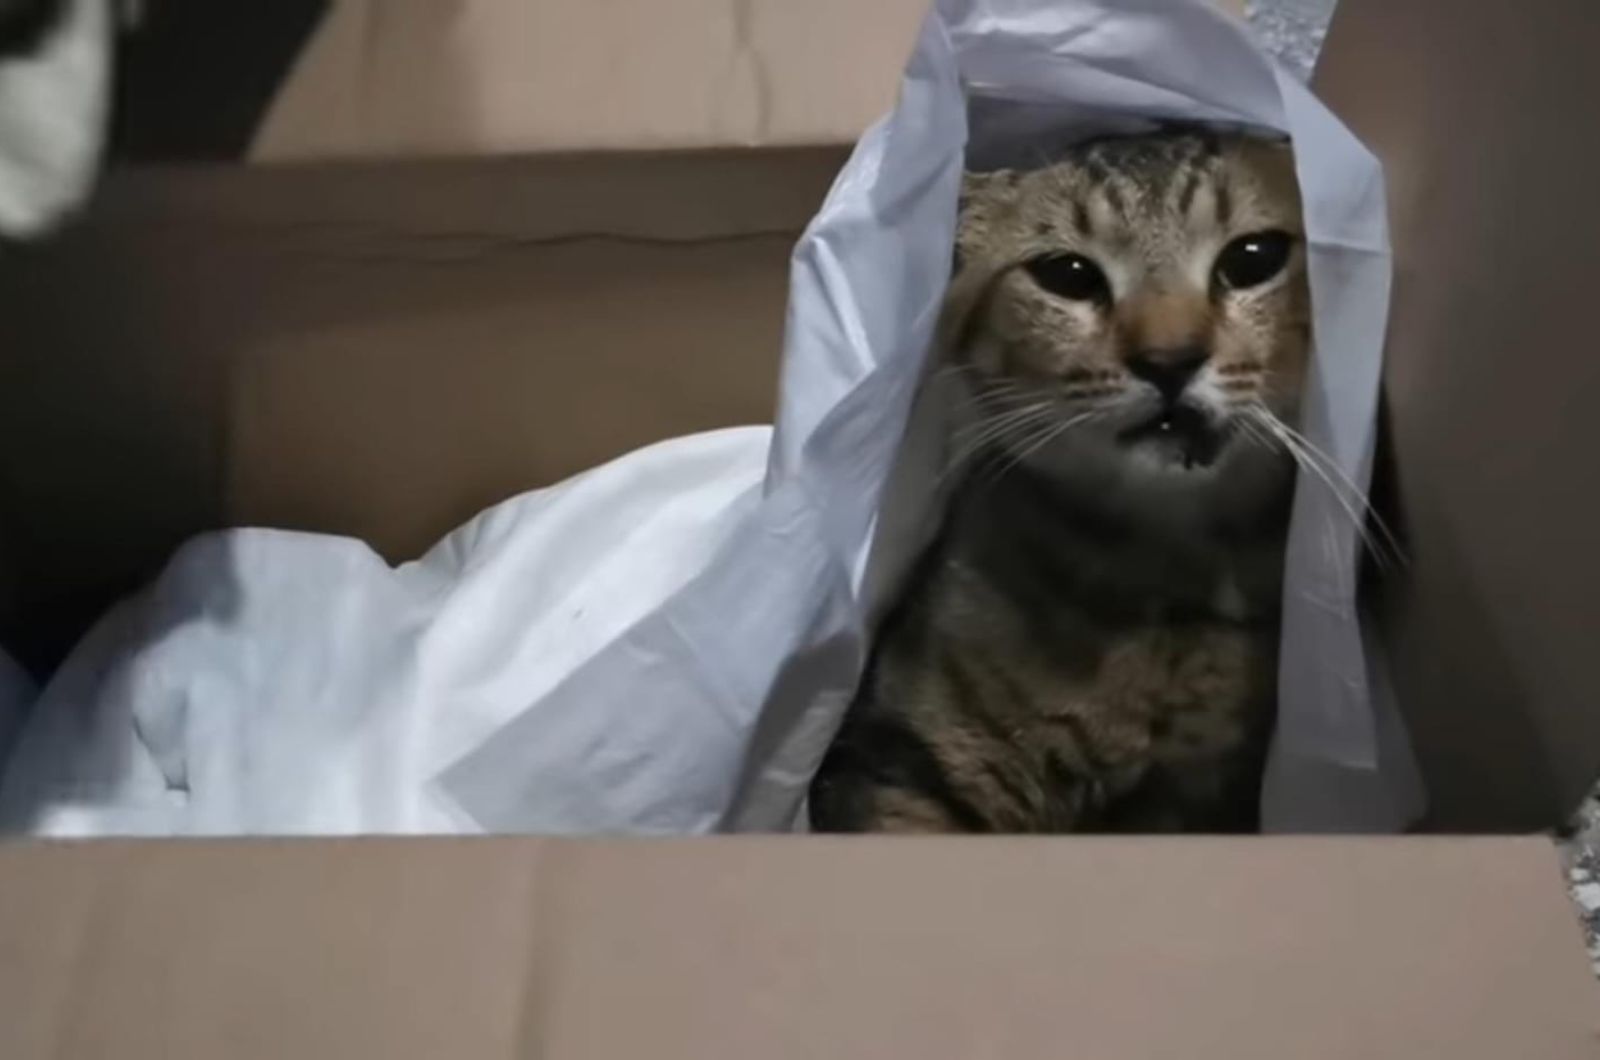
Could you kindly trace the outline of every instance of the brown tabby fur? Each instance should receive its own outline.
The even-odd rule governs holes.
[[[1273,724],[1281,565],[1294,466],[1263,417],[1292,423],[1309,345],[1309,305],[1298,192],[1287,144],[1198,130],[1082,144],[1064,162],[1036,171],[968,175],[961,211],[956,268],[942,326],[945,369],[963,379],[974,418],[956,438],[972,455],[941,534],[880,629],[865,678],[811,790],[812,827],[822,831],[977,832],[1248,830],[1255,827],[1260,771]],[[1294,237],[1286,266],[1265,283],[1236,289],[1218,279],[1214,262],[1231,239],[1276,230]],[[1109,280],[1104,299],[1064,298],[1036,280],[1026,263],[1069,252],[1091,259]],[[1160,425],[1169,403],[1129,366],[1178,355],[1205,359],[1176,400],[1190,411],[1187,433]]]

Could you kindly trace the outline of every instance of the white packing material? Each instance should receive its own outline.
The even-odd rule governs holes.
[[[427,831],[676,833],[800,827],[805,789],[847,704],[865,658],[871,617],[939,511],[930,469],[943,458],[934,402],[914,407],[950,267],[957,193],[964,163],[1038,154],[1071,135],[1157,118],[1209,121],[1291,133],[1297,145],[1307,216],[1316,346],[1302,429],[1353,484],[1369,477],[1390,271],[1381,171],[1375,160],[1294,80],[1259,52],[1239,25],[1201,0],[940,0],[921,31],[895,111],[866,135],[795,252],[778,428],[772,438],[747,432],[671,442],[487,513],[415,564],[393,572],[357,543],[256,531],[213,536],[190,546],[149,593],[109,619],[50,684],[0,793],[0,822],[38,832],[280,832]],[[1271,828],[1391,829],[1417,812],[1417,789],[1402,731],[1383,701],[1355,607],[1356,533],[1330,484],[1307,476],[1296,494],[1286,593],[1280,721],[1263,801]]]
[[[248,529],[207,535],[185,545],[151,589],[116,608],[80,645],[43,692],[0,786],[0,828],[51,835],[310,834],[474,831],[473,824],[433,798],[428,781],[677,589],[710,558],[759,498],[771,430],[745,427],[681,439],[644,449],[560,485],[503,502],[452,533],[419,560],[394,569],[358,540]]]
[[[35,238],[47,233],[86,198],[92,186],[105,135],[109,109],[114,17],[111,0],[67,0],[58,21],[48,28],[32,53],[0,59],[0,233],[15,239]]]

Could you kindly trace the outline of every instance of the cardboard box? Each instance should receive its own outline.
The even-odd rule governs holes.
[[[636,0],[587,5],[343,1],[333,5],[258,132],[257,157],[322,159],[296,165],[114,168],[90,217],[55,244],[0,259],[0,640],[42,675],[110,601],[140,585],[189,534],[241,522],[355,535],[399,562],[485,506],[664,436],[770,417],[789,251],[859,129],[886,106],[924,0],[880,2],[866,20],[850,5],[698,0],[692,10]],[[1591,448],[1561,441],[1582,436],[1582,402],[1596,369],[1566,335],[1582,333],[1569,208],[1597,164],[1558,125],[1584,63],[1546,59],[1573,38],[1528,30],[1502,3],[1474,0],[1475,18],[1440,0],[1392,12],[1373,0],[1346,0],[1330,33],[1318,85],[1331,105],[1383,155],[1390,172],[1398,269],[1389,380],[1390,460],[1412,564],[1381,588],[1386,645],[1431,793],[1435,827],[1471,830],[1539,829],[1562,818],[1600,768],[1600,683],[1585,652],[1600,576],[1585,544],[1600,527],[1600,507],[1570,485],[1596,479]],[[646,88],[661,81],[713,96],[708,70],[760,70],[771,97],[765,122],[732,127],[717,109],[674,104],[670,135]],[[586,94],[587,43],[612,47],[616,66],[654,70],[654,81],[617,80],[616,96]],[[1497,136],[1456,137],[1442,113],[1467,99]],[[814,50],[848,40],[851,76],[815,76]],[[496,122],[443,121],[485,92],[505,102]],[[565,59],[531,69],[510,42],[551,50],[552,33],[573,44]],[[644,292],[658,329],[640,344],[625,291]],[[1529,198],[1518,184],[1529,172],[1569,183]],[[577,99],[603,117],[572,124]],[[403,150],[450,158],[371,160]],[[1519,72],[1485,85],[1483,68]],[[651,45],[676,26],[675,50]],[[1521,203],[1511,224],[1494,206]]]
[[[181,539],[209,527],[253,523],[359,535],[399,561],[484,506],[660,437],[769,418],[790,248],[862,124],[885,106],[922,1],[785,3],[780,0],[510,4],[348,0],[336,5],[256,140],[256,158],[295,165],[114,169],[92,215],[57,243],[0,261],[0,639],[44,670],[106,602],[150,575]],[[944,1056],[1578,1058],[1600,1053],[1600,1011],[1551,850],[1542,839],[880,841],[177,843],[0,846],[0,1058],[489,1057]],[[1594,457],[1558,437],[1536,395],[1578,393],[1589,372],[1577,310],[1572,209],[1600,162],[1549,123],[1592,65],[1576,54],[1541,64],[1537,47],[1580,48],[1554,29],[1507,45],[1517,86],[1481,84],[1514,17],[1499,3],[1343,1],[1321,78],[1325,96],[1390,164],[1400,266],[1389,406],[1414,566],[1383,598],[1401,692],[1443,826],[1488,831],[1551,823],[1600,762],[1580,617],[1592,612],[1594,507],[1566,497]],[[1535,318],[1538,386],[1502,351]],[[1570,196],[1513,196],[1525,156]],[[820,85],[814,55],[847,46],[851,76]],[[1446,113],[1460,97],[1479,107],[1470,144]],[[620,49],[602,70],[581,39]],[[1453,184],[1462,165],[1499,183]]]
[[[1396,1058],[1586,1060],[1600,1053],[1600,1007],[1546,843],[1535,840],[842,840],[779,838],[688,842],[388,841],[0,846],[0,1054],[11,1060],[229,1060],[607,1058],[643,1055],[669,1060],[721,1057],[964,1060],[975,1057],[1246,1060]]]

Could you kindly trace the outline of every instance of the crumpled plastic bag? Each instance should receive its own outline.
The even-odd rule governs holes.
[[[555,486],[506,500],[450,534],[417,560],[394,568],[359,540],[270,530],[237,530],[200,536],[181,548],[152,586],[113,609],[77,647],[41,693],[0,782],[0,830],[60,836],[155,835],[450,833],[480,830],[435,793],[430,781],[701,570],[759,499],[771,429],[751,427],[700,434],[645,448]]]

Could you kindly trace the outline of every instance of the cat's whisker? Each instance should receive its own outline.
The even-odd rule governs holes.
[[[981,412],[986,414],[1002,413],[1022,404],[1034,404],[1041,400],[1037,392],[1014,385],[994,385],[978,389],[969,389],[964,396]]]
[[[1292,439],[1273,428],[1272,424],[1264,424],[1282,450],[1288,453],[1301,470],[1314,476],[1325,485],[1351,524],[1366,550],[1370,552],[1383,570],[1388,568],[1388,554],[1372,536],[1359,509],[1347,499],[1341,486]]]
[[[1005,378],[997,378],[981,374],[972,365],[964,363],[948,363],[932,371],[931,378],[938,379],[960,378],[968,383],[970,391],[974,394],[989,391],[1020,392],[1023,388],[1018,381]]]
[[[1388,553],[1369,532],[1360,511],[1345,498],[1343,492],[1324,470],[1288,439],[1278,436],[1281,448],[1288,453],[1300,469],[1314,476],[1324,483],[1355,531],[1363,546],[1373,557],[1380,569],[1387,571],[1391,567]]]
[[[1002,458],[1006,448],[1003,443],[1010,437],[1027,437],[1056,418],[1056,410],[1040,408],[1035,414],[1019,419],[1010,420],[969,443],[958,456],[950,462],[946,469],[945,475],[966,471],[976,472],[987,461],[994,461]]]
[[[1301,447],[1308,457],[1336,476],[1344,485],[1349,495],[1357,501],[1375,529],[1380,533],[1395,559],[1402,564],[1407,561],[1397,536],[1373,507],[1368,497],[1349,477],[1331,456],[1322,451],[1301,433],[1284,422],[1263,406],[1258,406],[1258,412],[1263,414],[1287,436],[1292,439]]]
[[[1019,390],[996,390],[971,395],[972,403],[977,406],[979,411],[988,415],[1001,414],[1022,404],[1032,404],[1040,400],[1036,395],[1031,395]]]
[[[996,388],[977,391],[969,391],[967,395],[972,403],[984,407],[980,410],[990,415],[999,414],[1021,407],[1036,404],[1045,399],[1036,393],[1025,394],[1017,389]]]
[[[1263,429],[1257,426],[1251,418],[1245,417],[1235,421],[1237,428],[1245,439],[1258,447],[1274,452],[1284,449],[1282,445],[1264,433]]]
[[[1014,432],[1028,432],[1056,416],[1057,410],[1054,404],[1048,401],[1037,401],[1028,405],[977,422],[955,433],[956,451],[948,460],[940,481],[965,467],[973,457],[985,452],[996,442]]]
[[[1045,446],[1056,440],[1070,430],[1092,420],[1100,414],[1100,410],[1090,410],[1071,417],[1064,421],[1046,426],[1031,436],[1020,440],[1009,459],[994,473],[991,480],[998,479],[1017,467]]]
[[[1010,407],[1002,411],[978,419],[957,429],[953,434],[953,440],[961,444],[987,437],[990,433],[1003,432],[1019,420],[1025,420],[1052,407],[1048,401],[1037,400],[1021,406]]]
[[[1059,411],[1050,404],[1042,403],[1023,410],[1021,414],[1010,416],[969,440],[965,448],[967,456],[1012,436],[1029,434],[1033,430],[1056,419]]]
[[[1315,450],[1292,433],[1290,429],[1268,411],[1260,409],[1252,409],[1256,422],[1273,436],[1299,467],[1317,477],[1327,488],[1346,515],[1363,544],[1383,571],[1387,571],[1392,564],[1404,564],[1405,558],[1392,534],[1384,527],[1364,495],[1350,483],[1339,481],[1345,477],[1323,453],[1320,460],[1312,455]],[[1381,542],[1370,530],[1367,516],[1386,538]],[[1333,471],[1339,475],[1339,480],[1329,473]]]

